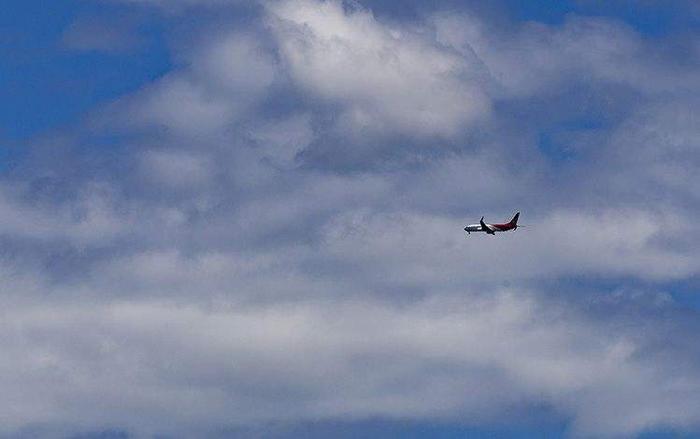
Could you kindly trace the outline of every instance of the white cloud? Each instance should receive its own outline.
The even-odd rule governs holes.
[[[363,276],[376,282],[418,287],[427,290],[439,289],[451,285],[468,285],[472,283],[554,278],[561,276],[590,275],[629,276],[645,279],[682,279],[697,273],[699,268],[693,251],[660,248],[653,238],[671,233],[688,233],[677,224],[673,232],[666,229],[669,222],[660,213],[655,215],[645,211],[622,210],[585,214],[569,211],[557,211],[540,218],[523,217],[529,228],[494,237],[475,234],[465,239],[459,231],[464,224],[460,220],[426,215],[349,213],[328,224],[325,237],[330,254],[347,261],[346,266],[365,270]]]
[[[225,33],[212,36],[205,44],[193,51],[184,50],[182,55],[188,67],[169,74],[146,87],[138,93],[122,100],[111,112],[125,114],[117,122],[131,127],[146,128],[160,128],[169,131],[174,138],[191,137],[201,140],[219,137],[232,131],[242,118],[249,117],[247,112],[264,97],[276,76],[276,67],[272,56],[256,42],[254,36],[241,33]],[[103,124],[115,124],[108,116],[103,116]]]
[[[450,137],[466,130],[472,123],[485,117],[490,111],[490,101],[481,89],[479,68],[472,61],[438,46],[425,30],[411,29],[405,26],[393,28],[377,21],[370,11],[360,8],[349,10],[339,1],[302,0],[271,3],[269,25],[275,34],[285,63],[293,80],[310,93],[342,108],[342,114],[339,122],[348,134],[357,131],[364,133],[407,133],[420,136],[436,135]]]
[[[74,431],[114,427],[148,435],[167,433],[196,437],[226,426],[275,421],[378,418],[448,420],[477,424],[545,406],[583,435],[630,435],[661,426],[696,428],[700,420],[698,353],[689,336],[697,329],[669,300],[647,300],[634,294],[597,292],[595,281],[583,285],[598,295],[562,288],[559,279],[595,279],[625,285],[628,278],[644,292],[698,277],[696,227],[687,214],[697,211],[692,175],[697,132],[692,99],[678,96],[693,83],[694,70],[645,60],[653,43],[613,21],[572,17],[559,27],[531,24],[503,31],[473,15],[436,16],[413,24],[386,22],[358,5],[336,1],[286,0],[269,3],[260,16],[231,33],[216,26],[174,46],[177,69],[101,112],[126,138],[102,169],[83,156],[103,153],[87,139],[72,161],[53,151],[39,153],[43,166],[17,172],[0,189],[0,279],[5,287],[0,308],[0,385],[0,423],[7,432],[38,424]],[[546,99],[576,82],[636,89],[644,105],[621,123],[613,118],[576,162],[556,167],[540,157],[532,140],[500,118],[512,100]],[[462,227],[485,213],[492,222],[521,207],[527,229],[497,236],[463,236]],[[319,147],[331,161],[351,148],[381,151],[342,173],[304,155]],[[42,200],[31,191],[48,173],[63,196]],[[200,2],[149,2],[174,9]],[[419,150],[408,157],[397,151]]]
[[[633,29],[620,22],[608,19],[570,15],[562,26],[551,26],[533,22],[517,26],[512,30],[496,30],[472,16],[467,15],[438,13],[433,18],[437,39],[444,44],[454,48],[469,58],[474,57],[483,63],[491,78],[501,89],[491,89],[500,97],[519,97],[550,93],[569,83],[608,84],[626,85],[643,94],[674,93],[691,90],[699,85],[697,76],[679,66],[678,61],[666,55],[664,48],[649,44]]]
[[[680,408],[698,406],[697,395],[687,390],[699,386],[693,369],[677,368],[671,373],[661,373],[668,363],[645,353],[644,339],[554,307],[523,291],[501,291],[487,297],[468,296],[457,300],[427,300],[402,308],[376,302],[349,300],[246,308],[217,305],[216,310],[151,300],[83,305],[21,306],[3,317],[1,346],[6,354],[0,366],[0,381],[11,407],[3,407],[5,432],[37,420],[47,423],[77,422],[88,427],[103,425],[126,425],[138,433],[194,434],[206,430],[206,425],[239,425],[264,421],[376,416],[395,418],[437,417],[471,422],[493,419],[506,407],[526,410],[528,403],[547,404],[572,419],[580,433],[628,434],[662,422],[689,427],[700,421],[695,411]],[[656,404],[662,399],[671,405]]]
[[[275,61],[270,53],[257,40],[261,37],[258,35],[239,33],[231,33],[216,37],[211,43],[206,43],[192,55],[191,67],[200,80],[209,87],[215,88],[230,93],[234,99],[242,100],[250,96],[256,97],[262,94],[273,82],[277,73]]]
[[[105,245],[127,233],[130,225],[130,219],[128,215],[118,211],[113,201],[114,195],[108,185],[91,185],[82,189],[73,203],[54,205],[30,204],[23,200],[18,189],[3,187],[0,191],[0,207],[4,220],[0,226],[0,235],[12,239],[26,239],[39,242],[69,242],[80,247]]]
[[[141,162],[142,172],[145,180],[178,190],[187,190],[208,183],[213,177],[213,172],[211,164],[205,158],[196,156],[188,153],[164,150],[151,150],[143,153],[141,157]]]
[[[616,191],[635,198],[644,195],[669,202],[683,199],[688,208],[687,200],[693,200],[697,202],[700,184],[695,177],[695,170],[700,163],[700,154],[698,150],[699,127],[700,119],[694,110],[698,101],[691,99],[678,99],[670,102],[656,103],[640,107],[624,122],[613,131],[606,144],[597,154],[606,166],[596,171],[604,175],[604,182]]]
[[[139,98],[133,99],[128,108],[130,122],[137,126],[142,125],[160,127],[170,130],[176,136],[186,135],[205,136],[213,132],[217,133],[224,129],[238,113],[236,104],[205,88],[204,85],[190,79],[181,77],[168,77],[146,90]]]

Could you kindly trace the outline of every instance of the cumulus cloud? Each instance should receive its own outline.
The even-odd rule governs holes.
[[[205,159],[185,153],[180,153],[172,151],[164,151],[152,150],[146,152],[142,155],[141,164],[143,177],[147,182],[177,191],[187,191],[192,188],[208,183],[211,179],[213,173],[212,167]]]
[[[697,78],[689,70],[682,68],[684,62],[668,55],[672,45],[667,48],[662,44],[651,45],[638,33],[630,27],[619,22],[604,18],[569,16],[562,26],[550,26],[533,22],[518,26],[513,30],[494,30],[484,22],[469,15],[436,13],[432,18],[438,40],[468,57],[474,57],[482,62],[491,79],[500,87],[493,90],[500,97],[519,97],[551,93],[573,82],[602,85],[613,84],[629,86],[639,92],[648,94],[665,93],[677,93],[697,86]]]
[[[461,57],[439,46],[423,31],[403,26],[394,28],[378,22],[370,11],[360,7],[347,9],[340,1],[317,2],[309,0],[274,2],[269,7],[272,18],[270,24],[278,39],[282,55],[294,80],[311,93],[342,107],[339,123],[347,133],[359,132],[370,133],[387,131],[425,135],[453,136],[461,132],[473,122],[482,118],[489,113],[490,102],[479,81],[481,73],[475,60]]]
[[[264,156],[275,164],[286,166],[292,165],[297,155],[302,152],[312,143],[315,134],[312,126],[310,114],[302,114],[293,116],[287,119],[268,121],[263,122],[251,128],[250,136],[252,141],[261,149]]]
[[[640,107],[622,124],[613,131],[607,140],[606,148],[601,148],[597,155],[612,167],[622,168],[620,172],[612,172],[606,167],[607,182],[614,190],[627,196],[638,197],[642,195],[669,200],[673,199],[696,200],[698,192],[698,182],[693,176],[693,171],[700,162],[698,151],[698,117],[693,110],[697,100],[683,98],[671,101],[657,102]]]
[[[478,14],[432,12],[409,23],[386,20],[360,4],[336,1],[286,0],[268,3],[243,25],[199,28],[173,44],[174,70],[96,113],[70,150],[35,147],[23,166],[3,177],[0,193],[0,276],[3,286],[0,327],[0,381],[7,397],[0,400],[1,433],[11,435],[33,425],[50,432],[113,429],[144,435],[201,436],[231,427],[311,420],[385,418],[478,424],[504,421],[503,413],[527,414],[543,407],[573,433],[598,436],[632,435],[654,428],[696,429],[700,425],[698,351],[689,335],[697,330],[697,311],[680,309],[667,289],[698,277],[695,215],[698,211],[692,176],[697,132],[693,97],[683,96],[698,74],[693,62],[660,65],[649,56],[665,45],[612,20],[571,16],[561,26],[528,23],[501,30]],[[572,162],[551,160],[537,147],[537,131],[550,127],[541,120],[573,116],[583,104],[605,111],[600,100],[570,92],[580,83],[638,103],[573,139],[582,144]],[[463,236],[462,227],[483,215],[496,223],[519,208],[526,228],[502,236]],[[99,136],[116,134],[118,146],[106,152],[96,147]],[[195,7],[202,2],[149,3]],[[105,156],[98,167],[84,156]]]
[[[130,106],[129,121],[137,125],[163,127],[174,132],[175,135],[197,134],[202,135],[223,130],[235,115],[237,109],[234,104],[207,90],[200,84],[187,78],[174,77],[165,79],[144,92],[143,98],[135,100]]]
[[[610,330],[611,322],[596,322],[544,302],[521,291],[500,291],[488,297],[467,296],[454,300],[427,300],[403,308],[371,301],[354,301],[278,304],[262,308],[228,307],[221,303],[215,309],[165,302],[137,301],[53,307],[19,306],[3,318],[3,351],[14,353],[3,360],[3,386],[15,402],[4,423],[5,432],[35,419],[38,410],[47,424],[67,422],[133,426],[146,433],[192,434],[208,430],[206,426],[248,424],[262,421],[374,416],[474,420],[495,419],[504,407],[523,411],[529,403],[546,404],[572,417],[579,432],[629,434],[661,421],[689,425],[698,422],[692,389],[698,387],[697,372],[691,365],[674,368],[672,373],[664,373],[665,360],[645,352],[647,341],[643,332]],[[41,392],[16,383],[18,372],[22,382],[41,385]],[[20,338],[26,345],[12,344]]]
[[[7,237],[43,241],[66,241],[78,246],[89,245],[98,245],[109,241],[128,229],[128,220],[117,211],[112,201],[112,194],[110,188],[104,185],[94,185],[83,188],[73,203],[57,206],[30,205],[17,195],[19,191],[5,187],[0,198],[0,209],[4,214],[5,220],[2,225],[2,234]]]
[[[185,136],[198,138],[215,136],[233,128],[237,122],[247,117],[252,107],[263,98],[274,81],[277,73],[274,59],[263,46],[258,43],[253,35],[231,32],[225,32],[215,35],[202,46],[193,51],[182,50],[183,60],[190,68],[165,76],[134,95],[122,100],[114,111],[104,116],[103,124],[114,125],[112,118],[113,113],[126,115],[115,121],[124,125],[139,128],[160,128],[172,132],[174,137]]]
[[[653,238],[665,232],[667,223],[661,216],[655,217],[640,211],[615,211],[590,214],[562,211],[534,221],[535,229],[512,236],[507,240],[488,240],[489,236],[475,236],[467,243],[453,232],[459,225],[459,221],[443,217],[400,215],[382,215],[352,214],[339,218],[328,226],[327,244],[331,253],[337,257],[353,261],[353,271],[361,267],[368,271],[367,276],[377,275],[376,281],[403,284],[429,291],[443,287],[445,280],[459,284],[486,280],[492,282],[591,274],[624,275],[642,278],[665,279],[684,278],[698,272],[693,253],[658,246]],[[623,231],[615,224],[627,224]],[[408,266],[421,268],[407,271]]]

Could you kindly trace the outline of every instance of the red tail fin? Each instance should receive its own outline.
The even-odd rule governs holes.
[[[519,218],[520,212],[517,212],[512,219],[509,224],[513,226],[516,226]]]

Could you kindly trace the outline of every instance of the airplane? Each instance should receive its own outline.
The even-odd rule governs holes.
[[[468,225],[463,229],[469,234],[472,232],[484,232],[491,235],[495,235],[495,232],[503,232],[511,230],[514,230],[518,228],[517,222],[519,218],[520,212],[517,212],[509,223],[501,224],[488,224],[484,222],[484,217],[482,216],[479,224]]]

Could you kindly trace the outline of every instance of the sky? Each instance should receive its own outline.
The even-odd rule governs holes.
[[[480,438],[671,438],[700,436],[700,282],[700,184],[696,177],[700,159],[700,7],[693,0],[536,1],[396,0],[88,0],[6,0],[0,20],[0,437],[21,438],[475,437]],[[466,223],[507,221],[517,210],[524,228],[497,235],[463,234]]]

